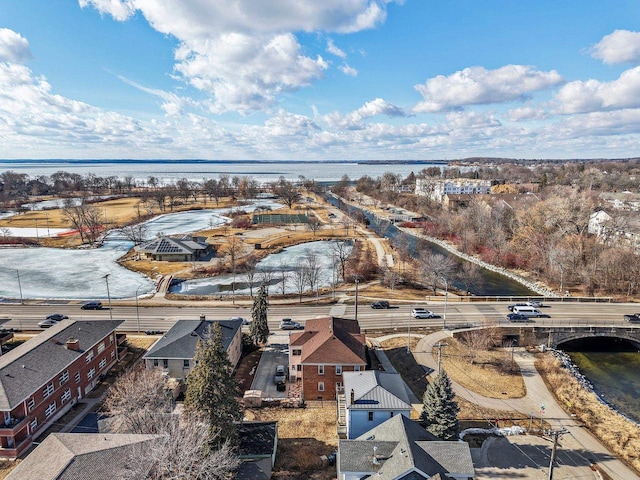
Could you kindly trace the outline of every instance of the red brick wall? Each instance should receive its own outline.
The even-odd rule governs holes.
[[[59,372],[46,384],[32,394],[36,405],[30,412],[26,412],[28,399],[10,413],[17,418],[28,416],[26,424],[19,424],[19,430],[13,431],[16,446],[29,436],[30,427],[27,427],[35,417],[39,420],[36,430],[30,435],[33,440],[46,430],[47,423],[51,423],[65,412],[72,405],[77,402],[79,395],[77,387],[81,387],[81,398],[85,397],[86,387],[93,382],[97,385],[100,375],[108,371],[117,359],[117,344],[114,332],[107,336],[92,347],[83,351],[81,356],[65,369]],[[6,436],[0,433],[0,457],[9,458],[15,458],[15,450],[2,450],[8,446]],[[43,391],[47,384],[53,382],[54,392],[44,399]],[[45,412],[48,406],[55,401],[57,410],[47,418]],[[66,369],[69,373],[69,379],[61,386],[59,378]],[[69,387],[71,391],[71,398],[62,403],[61,398],[63,394]],[[105,341],[105,350],[98,354],[98,345]],[[90,381],[87,376],[91,368],[95,368],[95,374]],[[91,361],[87,363],[86,358],[90,351],[95,355]],[[99,365],[102,359],[106,359],[106,365],[101,369]],[[80,375],[80,382],[76,383],[75,376],[78,371]],[[87,346],[80,345],[81,350]],[[115,358],[110,357],[113,351]],[[111,343],[109,337],[113,339]]]
[[[304,400],[316,400],[321,398],[323,400],[336,400],[336,383],[343,385],[343,375],[336,375],[336,365],[324,365],[324,374],[320,376],[318,365],[302,365],[303,387],[303,396]],[[344,366],[343,364],[342,371],[354,371],[354,366],[350,365]],[[324,383],[324,391],[319,391],[318,386],[319,381]],[[360,370],[365,370],[365,364],[361,364]]]

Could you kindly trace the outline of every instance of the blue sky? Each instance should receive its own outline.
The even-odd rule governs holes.
[[[640,135],[640,1],[357,0],[212,0],[208,1],[166,0],[155,2],[147,0],[0,0],[0,158],[144,158],[267,159],[449,159],[476,156],[527,158],[613,158],[637,156]]]

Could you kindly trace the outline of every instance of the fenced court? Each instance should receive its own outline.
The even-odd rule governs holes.
[[[271,213],[269,214],[254,214],[252,218],[253,224],[307,224],[308,222],[308,216],[305,214],[283,214]]]

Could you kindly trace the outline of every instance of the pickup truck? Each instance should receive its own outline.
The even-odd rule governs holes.
[[[283,365],[278,365],[276,368],[276,372],[274,376],[274,383],[277,385],[285,384],[286,382],[287,371]]]

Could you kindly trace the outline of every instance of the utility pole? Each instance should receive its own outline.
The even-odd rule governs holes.
[[[446,343],[438,342],[438,344],[433,345],[433,347],[438,349],[438,374],[440,373],[441,369],[441,356],[442,348],[448,346],[448,344]]]
[[[358,317],[358,285],[359,279],[358,281],[358,277],[356,274],[355,281],[355,320],[357,325]]]
[[[111,298],[110,294],[108,278],[111,274],[106,274],[102,277],[105,279],[107,291],[109,310],[110,321],[111,320],[113,320],[112,309]]]
[[[548,475],[548,480],[553,480],[553,472],[554,464],[556,456],[559,437],[569,432],[565,428],[558,430],[552,430],[545,432],[548,436],[553,437],[553,444],[550,461]]]

